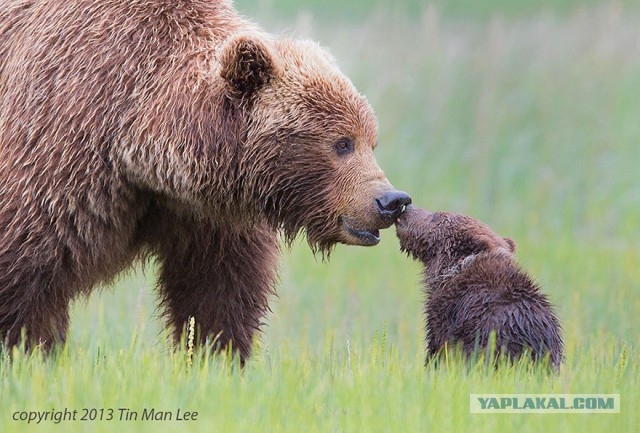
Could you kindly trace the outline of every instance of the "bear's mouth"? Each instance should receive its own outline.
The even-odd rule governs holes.
[[[415,209],[413,205],[410,204],[403,207],[401,214],[400,212],[399,218],[398,216],[394,222],[396,226],[396,228],[404,229],[408,227],[408,223],[407,219],[409,218],[409,214]]]
[[[397,218],[395,222],[396,228],[398,228],[403,229],[408,227],[408,223],[407,222],[405,217],[404,219],[401,215],[401,217]]]
[[[343,230],[358,241],[358,245],[365,246],[372,246],[377,245],[380,241],[380,230],[378,229],[369,230],[357,229],[353,227],[343,218],[341,218],[342,226]]]

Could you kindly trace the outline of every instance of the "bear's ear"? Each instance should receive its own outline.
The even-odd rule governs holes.
[[[473,249],[475,253],[490,251],[492,247],[492,240],[488,237],[484,235],[476,235],[473,240],[474,241],[473,245]]]
[[[503,238],[509,246],[509,249],[511,253],[515,253],[516,249],[516,245],[515,241],[512,238],[506,237],[504,238]]]
[[[268,83],[274,73],[275,68],[273,55],[267,45],[256,36],[240,35],[231,39],[223,46],[220,58],[221,69],[220,74],[230,87],[231,93],[234,97],[243,98],[251,96],[258,90]]]

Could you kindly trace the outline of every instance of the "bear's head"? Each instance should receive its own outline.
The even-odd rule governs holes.
[[[515,251],[516,245],[512,239],[501,237],[493,232],[488,226],[479,221],[464,215],[442,212],[432,212],[410,206],[396,222],[396,230],[402,250],[408,253],[415,259],[423,263],[428,276],[437,276],[441,275],[467,258],[480,253],[500,252],[512,255]]]
[[[338,68],[330,54],[313,42],[294,40],[273,40],[259,34],[233,36],[222,47],[220,57],[220,76],[224,79],[228,101],[243,111],[245,128],[242,132],[242,153],[239,171],[243,174],[245,194],[259,212],[283,231],[290,241],[303,230],[311,246],[324,252],[328,252],[335,243],[370,246],[379,243],[379,230],[391,226],[411,201],[408,195],[393,188],[376,162],[374,151],[377,144],[377,122],[371,106]]]

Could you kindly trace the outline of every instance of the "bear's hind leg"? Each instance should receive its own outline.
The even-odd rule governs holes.
[[[211,223],[175,218],[165,220],[155,238],[155,250],[160,260],[159,287],[165,312],[177,341],[191,316],[195,319],[201,342],[216,339],[216,348],[226,348],[230,343],[243,362],[250,354],[254,333],[261,327],[263,317],[268,311],[268,299],[274,292],[278,258],[278,234],[264,223],[249,228],[227,227],[213,227]]]

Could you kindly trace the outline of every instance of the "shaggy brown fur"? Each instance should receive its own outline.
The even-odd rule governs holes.
[[[393,190],[372,155],[377,141],[377,124],[370,106],[340,71],[329,54],[311,41],[275,40],[236,14],[229,1],[199,0],[4,0],[0,6],[0,289],[0,335],[9,346],[16,343],[24,327],[29,341],[49,345],[66,337],[69,301],[130,266],[134,259],[145,253],[156,255],[161,265],[159,288],[169,323],[178,333],[189,316],[195,316],[203,337],[220,334],[222,343],[231,340],[244,359],[249,354],[253,332],[259,328],[276,276],[279,228],[290,241],[302,230],[313,248],[326,253],[337,242],[360,245],[377,244],[379,230],[393,224],[376,200]]]
[[[426,306],[428,358],[438,353],[446,342],[456,344],[461,343],[467,353],[487,345],[491,331],[496,330],[496,346],[498,350],[503,350],[513,359],[520,357],[526,348],[530,350],[534,359],[539,359],[550,353],[550,363],[557,369],[562,361],[563,345],[560,333],[560,326],[546,297],[528,275],[519,268],[514,259],[515,242],[509,238],[502,238],[494,233],[484,224],[466,216],[441,212],[433,213],[420,209],[408,209],[397,222],[397,232],[402,250],[423,263],[425,267],[424,275],[428,298]]]

